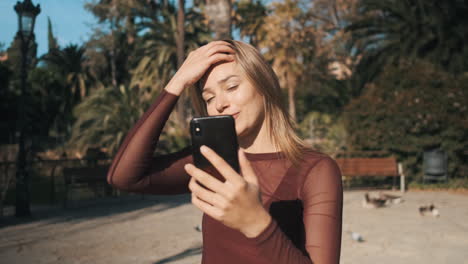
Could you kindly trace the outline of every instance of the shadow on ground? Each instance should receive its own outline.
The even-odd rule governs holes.
[[[154,264],[164,264],[169,263],[188,257],[201,254],[202,252],[202,248],[201,246],[197,246],[192,248],[187,249],[180,253],[169,257],[165,258],[153,263]]]
[[[183,195],[160,196],[158,195],[148,195],[144,197],[135,195],[131,195],[123,197],[118,197],[108,198],[90,201],[83,201],[78,203],[72,208],[51,207],[35,210],[32,207],[32,216],[25,218],[17,218],[13,215],[0,218],[0,229],[5,227],[23,224],[27,224],[42,221],[43,223],[34,226],[36,228],[42,226],[66,222],[78,222],[90,220],[97,218],[106,217],[140,210],[148,207],[148,210],[141,210],[139,213],[119,218],[119,222],[130,220],[139,217],[160,212],[189,203],[191,199],[188,193]]]

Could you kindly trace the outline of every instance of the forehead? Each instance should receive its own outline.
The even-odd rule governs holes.
[[[237,75],[240,77],[242,77],[239,69],[237,63],[233,62],[222,62],[224,63],[219,63],[214,65],[209,68],[203,77],[201,81],[202,81],[202,87],[212,87],[218,85],[218,82],[222,80],[231,75]]]

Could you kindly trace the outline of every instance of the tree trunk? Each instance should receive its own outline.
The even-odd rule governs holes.
[[[111,74],[112,84],[115,89],[117,89],[118,88],[117,79],[116,52],[115,37],[115,33],[113,28],[111,31],[111,42],[112,40],[111,47],[110,55],[111,65]]]
[[[185,4],[185,0],[179,0],[178,3],[179,6],[177,20],[178,20],[177,25],[178,30],[177,31],[176,45],[177,47],[177,65],[178,69],[183,63],[184,59],[184,50],[185,32],[184,27],[185,17],[184,8]]]
[[[211,30],[215,33],[215,40],[227,39],[231,39],[231,4],[230,0],[208,0],[205,7],[205,11],[209,21],[209,25]]]
[[[185,5],[185,0],[178,0],[178,4],[177,27],[176,43],[177,55],[177,68],[179,69],[182,65],[184,61],[185,57],[185,52],[184,48],[185,44],[185,31],[184,27],[185,19],[185,13],[184,9]],[[176,107],[176,121],[179,127],[180,128],[185,130],[187,126],[186,122],[188,105],[187,92],[185,91],[181,94]]]

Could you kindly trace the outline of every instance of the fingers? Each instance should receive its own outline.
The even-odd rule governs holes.
[[[200,185],[195,178],[192,178],[189,183],[189,186],[188,186],[192,193],[192,195],[194,195],[199,199],[217,208],[224,208],[226,205],[226,200],[221,196],[220,195],[205,188]]]
[[[218,220],[220,219],[222,214],[222,210],[211,205],[198,198],[196,195],[192,194],[192,203],[202,211],[210,216],[215,219]]]
[[[207,52],[208,56],[211,56],[215,54],[220,53],[235,54],[235,51],[231,46],[222,44],[218,44],[218,45],[211,47]]]
[[[187,173],[209,189],[214,191],[217,192],[223,193],[224,184],[220,181],[211,175],[204,171],[198,168],[191,164],[186,164],[184,167]]]
[[[176,88],[173,88],[173,93],[179,95],[187,87],[189,87],[199,81],[210,67],[222,61],[230,62],[235,61],[235,52],[228,42],[222,41],[213,41],[208,44],[190,52],[185,60],[174,76],[170,83],[179,83]]]
[[[235,59],[234,55],[218,53],[217,54],[210,56],[208,60],[209,64],[212,65],[220,61],[234,61]]]
[[[227,181],[233,184],[241,184],[243,183],[243,179],[237,173],[226,161],[213,151],[213,150],[206,146],[201,146],[200,151],[203,155]]]
[[[227,46],[230,45],[229,43],[225,41],[220,40],[218,41],[213,41],[207,44],[200,47],[200,48],[209,50],[210,49],[214,46],[219,45]]]

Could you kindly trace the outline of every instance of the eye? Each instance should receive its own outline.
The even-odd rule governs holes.
[[[205,101],[207,104],[211,102],[214,97],[211,97],[205,100]]]
[[[237,85],[232,85],[234,86],[230,86],[227,90],[233,90],[237,88],[239,86]]]

